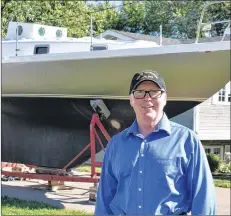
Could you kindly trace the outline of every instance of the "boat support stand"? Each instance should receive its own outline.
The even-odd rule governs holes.
[[[97,190],[97,184],[99,181],[100,172],[96,172],[96,167],[102,166],[102,162],[96,162],[96,138],[100,144],[103,151],[105,151],[103,144],[96,130],[95,131],[96,124],[108,142],[111,138],[103,125],[99,119],[98,114],[94,113],[91,120],[90,125],[90,143],[77,155],[66,165],[63,168],[58,170],[55,174],[46,174],[30,173],[30,170],[37,167],[32,165],[16,164],[18,163],[1,162],[1,171],[2,175],[10,177],[16,177],[20,179],[32,179],[48,181],[48,185],[52,186],[52,183],[57,182],[79,182],[94,183],[94,187],[90,187],[89,194],[89,201],[95,201],[95,198]],[[88,149],[90,149],[91,153],[91,175],[88,177],[82,177],[78,175],[65,175],[63,174],[66,169]],[[6,168],[11,168],[11,172],[9,169]]]

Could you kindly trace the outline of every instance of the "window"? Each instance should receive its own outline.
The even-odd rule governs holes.
[[[220,155],[220,148],[214,148],[213,151],[214,154]]]
[[[23,31],[23,28],[20,24],[18,27],[18,36],[22,35]]]
[[[118,40],[118,38],[111,35],[107,35],[103,37],[104,39],[111,40]]]
[[[204,146],[205,152],[206,154],[210,154],[211,153],[219,155],[220,159],[223,160],[223,149],[222,148],[224,147],[220,146],[216,146],[218,145],[214,146]]]
[[[56,33],[56,37],[61,38],[63,34],[61,30],[57,30]]]
[[[224,88],[223,88],[219,91],[219,95],[218,100],[220,102],[224,102],[225,100],[225,93],[226,89]]]
[[[49,53],[49,45],[36,45],[34,48],[34,54],[44,54]]]
[[[226,86],[218,91],[213,97],[213,104],[219,104],[226,105],[230,105],[231,100],[230,97],[231,99],[230,92],[230,81],[227,85],[226,83]]]
[[[45,34],[45,28],[41,27],[38,29],[38,33],[40,36],[44,36]]]
[[[92,51],[98,51],[102,50],[106,50],[109,48],[105,45],[93,45],[92,47]]]
[[[225,145],[225,152],[230,152],[230,148],[231,146],[229,145]]]
[[[211,149],[207,148],[205,148],[205,152],[206,154],[210,154],[211,153]]]

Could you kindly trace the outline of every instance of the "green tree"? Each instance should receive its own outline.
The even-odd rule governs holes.
[[[213,22],[221,20],[230,20],[231,5],[230,2],[225,2],[227,3],[222,2],[218,4],[212,4],[212,5],[208,7],[208,10],[207,21]],[[220,23],[212,26],[211,33],[212,36],[219,36],[223,35],[224,31],[228,24],[226,23]]]
[[[88,1],[54,0],[33,1],[29,0],[1,0],[2,18],[2,37],[5,37],[9,21],[27,22],[64,27],[68,28],[68,37],[82,37],[90,34],[90,13],[93,17],[94,36],[99,34],[108,29],[122,30],[132,32],[143,32],[147,34],[155,33],[160,31],[160,25],[163,25],[163,37],[190,38],[195,38],[199,19],[205,2],[204,0],[170,1],[160,1],[148,0],[140,1],[136,0],[130,1],[124,1],[119,13],[108,0],[100,4],[93,4]],[[203,20],[205,22],[221,20],[226,19],[230,19],[230,2],[227,3],[213,4],[208,9]],[[227,24],[215,24],[211,31],[212,35],[222,35]],[[200,36],[204,36],[203,31]]]
[[[159,32],[159,27],[162,23],[163,29],[163,36],[168,37],[174,36],[177,38],[195,38],[198,26],[198,22],[203,8],[206,2],[202,0],[173,1],[150,1],[145,1],[146,28],[146,33],[155,32]],[[205,12],[203,22],[215,21],[216,20],[230,19],[230,3],[228,2],[226,3],[214,4],[209,6]],[[223,24],[217,24],[212,28],[212,32],[218,35],[222,35],[225,27],[227,27]],[[205,36],[204,35],[201,31],[201,36]]]
[[[163,36],[170,37],[174,36],[177,38],[195,38],[197,25],[203,5],[203,1],[166,1],[162,2],[158,1],[145,1],[146,19],[146,33],[155,32],[159,32],[159,26],[162,25],[163,29]]]
[[[220,160],[219,155],[215,154],[210,153],[212,154],[207,154],[207,158],[210,168],[211,172],[216,172],[214,171],[218,170],[220,164]]]
[[[204,2],[199,0],[195,1],[184,1],[175,2],[174,5],[174,15],[173,22],[170,24],[173,26],[172,31],[171,30],[172,35],[176,35],[177,38],[195,38],[200,17],[204,4]]]
[[[154,32],[159,32],[160,30],[160,25],[164,26],[163,27],[163,36],[167,37],[171,35],[171,25],[168,25],[173,21],[174,15],[174,3],[171,1],[146,1],[144,2],[145,6],[145,33],[148,34]]]
[[[94,13],[95,34],[101,34],[105,29],[110,28],[115,26],[117,21],[117,10],[113,9],[114,8],[110,9],[111,6],[109,2],[94,6],[89,6],[86,2],[82,1],[60,0],[62,1],[52,0],[35,1],[25,0],[1,0],[2,16],[2,37],[4,38],[6,35],[7,28],[9,21],[25,22],[56,26],[65,27],[68,29],[68,37],[81,37],[86,36],[90,34],[90,13],[96,11],[103,10],[100,12]]]
[[[117,29],[120,30],[132,32],[142,32],[144,31],[145,15],[145,8],[143,3],[141,3],[137,0],[132,0],[134,1],[124,1],[123,6],[120,11],[119,18],[117,25]]]
[[[104,32],[105,30],[110,29],[114,29],[116,28],[119,17],[118,16],[118,12],[116,8],[112,6],[112,4],[108,1],[103,2],[105,3],[100,3],[96,5],[91,4],[89,7],[89,14],[92,14],[93,20],[93,24],[94,36],[98,35]]]

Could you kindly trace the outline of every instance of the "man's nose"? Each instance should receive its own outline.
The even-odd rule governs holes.
[[[147,91],[146,94],[144,98],[144,100],[149,101],[152,99]]]

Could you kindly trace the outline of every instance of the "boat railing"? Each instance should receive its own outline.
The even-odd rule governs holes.
[[[199,22],[197,30],[196,38],[195,43],[199,43],[198,42],[201,30],[211,30],[212,26],[212,25],[220,23],[228,23],[228,25],[225,30],[222,37],[221,41],[223,41],[226,35],[230,35],[230,19],[228,20],[221,20],[213,22],[205,23],[203,23],[203,18],[206,11],[208,7],[214,4],[222,3],[226,3],[230,1],[211,1],[209,2],[205,2],[205,4],[202,10],[202,11]]]
[[[222,40],[223,41],[226,35],[230,35],[231,33],[230,34],[231,29],[230,28],[230,20],[229,23],[225,30],[223,35]]]

